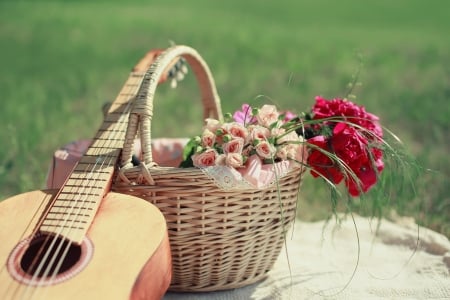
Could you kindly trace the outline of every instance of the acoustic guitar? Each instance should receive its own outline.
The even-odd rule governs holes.
[[[123,144],[130,110],[148,67],[160,51],[150,52],[136,65],[116,99],[111,105],[89,149],[74,168],[62,187],[58,190],[46,190],[34,191],[18,195],[0,202],[0,299],[160,299],[168,288],[171,278],[171,259],[166,222],[160,211],[153,205],[139,198],[109,191]]]

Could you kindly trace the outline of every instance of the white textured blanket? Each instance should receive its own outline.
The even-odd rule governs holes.
[[[355,215],[355,222],[349,217],[338,226],[332,221],[324,228],[324,222],[309,223],[297,221],[292,232],[288,237],[286,253],[284,249],[274,267],[263,281],[238,289],[206,293],[178,293],[168,292],[164,299],[277,299],[450,299],[450,242],[446,237],[423,227],[418,228],[412,221],[395,224],[383,219],[380,230],[375,234],[377,223]],[[358,230],[359,242],[356,234],[355,223]],[[288,263],[287,254],[289,258],[290,268]]]

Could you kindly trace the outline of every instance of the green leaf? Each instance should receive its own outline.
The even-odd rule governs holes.
[[[186,145],[183,150],[183,160],[185,160],[194,154],[197,148],[198,144],[197,136],[193,138],[191,138]]]

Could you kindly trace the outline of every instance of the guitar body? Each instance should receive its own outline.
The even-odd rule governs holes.
[[[172,270],[170,248],[165,218],[157,207],[137,197],[110,192],[110,188],[119,160],[126,137],[129,117],[132,112],[134,99],[136,98],[148,69],[161,50],[149,51],[134,68],[115,100],[105,110],[105,119],[84,154],[60,180],[59,189],[35,191],[21,194],[0,202],[0,299],[133,299],[161,299],[170,285]],[[168,67],[160,82],[173,76],[172,81],[178,79],[177,73],[181,70],[177,58]]]
[[[144,200],[131,196],[109,192],[102,201],[86,236],[91,247],[82,251],[89,252],[81,255],[90,257],[79,271],[71,273],[71,269],[57,278],[62,282],[51,283],[41,286],[25,283],[11,275],[20,262],[18,257],[14,259],[12,253],[19,243],[30,236],[35,228],[40,216],[48,207],[58,191],[55,190],[29,192],[15,196],[0,203],[0,299],[161,299],[170,284],[171,274],[171,259],[165,219],[157,208]]]

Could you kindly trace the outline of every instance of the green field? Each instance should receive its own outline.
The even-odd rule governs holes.
[[[450,17],[450,2],[445,0],[319,1],[297,0],[251,1],[179,1],[160,1],[99,1],[0,1],[0,139],[5,147],[0,147],[0,200],[21,192],[44,187],[47,170],[54,149],[72,141],[93,136],[102,119],[101,108],[104,102],[113,100],[127,77],[130,69],[149,49],[167,47],[171,41],[192,46],[198,50],[209,64],[215,78],[225,112],[235,110],[244,102],[254,102],[258,95],[287,109],[306,112],[318,94],[331,98],[345,95],[347,86],[363,61],[359,81],[363,84],[354,91],[357,102],[381,117],[383,124],[396,133],[425,170],[413,181],[416,191],[404,190],[392,197],[391,203],[401,215],[414,216],[422,224],[450,236],[450,161],[448,157],[450,120]],[[175,90],[161,85],[155,105],[153,136],[190,136],[198,133],[202,125],[200,101],[192,75]],[[299,217],[309,220],[327,217],[331,213],[328,192],[322,183],[306,176],[301,193]],[[407,173],[393,178],[394,185],[400,185]]]

